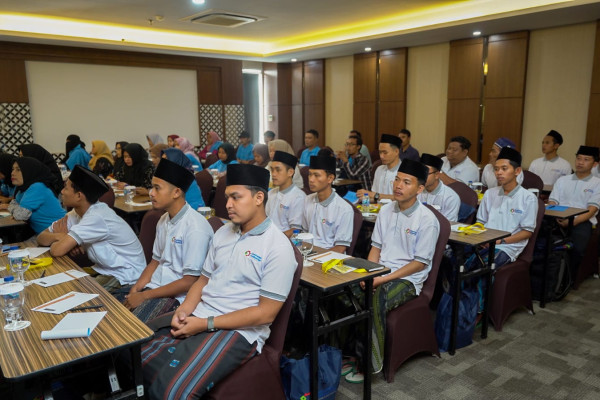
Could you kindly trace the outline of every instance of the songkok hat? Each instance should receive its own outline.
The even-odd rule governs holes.
[[[503,147],[499,153],[497,158],[498,160],[502,159],[506,159],[510,161],[512,161],[518,164],[518,166],[521,166],[522,158],[521,154],[516,150],[513,148],[507,147]]]
[[[428,168],[423,164],[409,159],[406,159],[402,161],[398,171],[399,172],[414,176],[420,181],[426,181],[428,176],[429,172]]]
[[[298,162],[298,158],[286,152],[280,151],[275,151],[274,156],[272,161],[276,161],[281,162],[291,167],[291,168],[295,168]]]
[[[268,169],[254,165],[244,164],[227,164],[226,186],[236,185],[253,186],[259,187],[268,192],[270,176]]]
[[[500,137],[502,138],[498,138],[494,143],[494,145],[495,145],[501,149],[505,147],[516,148],[516,147],[515,143],[511,140],[505,137]]]
[[[154,174],[154,176],[168,182],[186,192],[195,179],[193,174],[187,169],[174,162],[164,158],[162,158],[159,163]]]
[[[68,179],[79,188],[87,198],[98,198],[108,191],[110,189],[103,179],[91,171],[77,164],[73,169]]]
[[[582,144],[576,154],[577,155],[582,155],[591,156],[595,158],[593,159],[598,159],[600,154],[599,149],[598,147],[588,146],[583,146]]]
[[[546,136],[550,136],[554,138],[555,142],[561,145],[563,144],[563,140],[562,135],[558,132],[554,130],[550,130]]]
[[[335,173],[336,167],[336,158],[326,155],[320,155],[322,156],[316,155],[318,156],[311,156],[309,166],[310,169],[319,169]]]
[[[402,147],[402,141],[398,136],[387,134],[382,134],[381,138],[380,143],[388,143],[397,147],[400,148]]]
[[[441,171],[443,164],[443,160],[439,157],[427,153],[423,153],[421,156],[420,160],[422,164],[433,167],[439,171]]]

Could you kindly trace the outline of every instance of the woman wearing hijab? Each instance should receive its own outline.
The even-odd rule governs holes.
[[[225,142],[220,145],[218,149],[217,155],[219,160],[207,168],[212,169],[217,169],[221,173],[225,173],[227,169],[227,165],[232,164],[238,164],[236,157],[236,153],[234,147],[229,143]]]
[[[14,155],[6,153],[0,153],[0,202],[7,203],[11,201],[14,197],[15,191],[15,187],[12,183],[11,178],[12,168],[17,158]]]
[[[93,140],[92,143],[92,147],[91,152],[92,158],[89,163],[89,168],[93,171],[96,165],[97,161],[101,158],[106,158],[110,163],[114,165],[114,160],[110,150],[105,142],[101,140]]]
[[[285,140],[279,139],[269,141],[269,145],[268,143],[270,158],[272,159],[276,151],[282,151],[295,156],[293,148]],[[298,165],[297,164],[293,178],[293,183],[297,186],[302,189],[304,184]],[[268,168],[270,171],[270,162]]]
[[[169,148],[169,146],[161,143],[153,146],[149,149],[150,159],[155,169],[158,165],[162,156],[162,151]]]
[[[266,168],[269,163],[271,159],[270,158],[268,146],[265,144],[255,144],[253,150],[254,164],[261,167]]]
[[[202,170],[202,164],[197,156],[194,151],[194,147],[188,139],[183,137],[178,137],[175,141],[176,144],[175,147],[181,150],[188,158],[192,164],[192,165],[196,166],[198,171]]]
[[[194,174],[192,164],[186,156],[181,150],[173,148],[169,148],[162,151],[162,158],[165,158],[187,169]],[[200,207],[204,207],[205,205],[200,188],[196,182],[192,182],[185,194],[185,200],[192,208],[196,210]]]
[[[45,148],[38,144],[33,143],[31,144],[26,144],[19,146],[19,150],[20,156],[34,158],[43,163],[50,171],[55,178],[52,190],[58,195],[64,186],[63,177],[54,158]]]
[[[118,182],[117,187],[121,189],[128,185],[132,185],[137,187],[136,193],[143,195],[148,194],[148,189],[152,188],[152,180],[154,169],[152,162],[148,158],[148,154],[144,148],[138,143],[129,143],[123,150],[123,156],[124,162],[123,169],[114,175]]]
[[[66,140],[66,157],[65,163],[70,171],[77,165],[80,165],[85,168],[89,169],[88,165],[91,157],[85,150],[85,143],[81,141],[80,137],[77,135],[69,135]]]
[[[176,143],[175,140],[180,137],[179,136],[174,134],[170,135],[168,135],[167,140],[167,144],[169,148],[171,148],[176,147]]]
[[[118,141],[120,142],[116,142],[115,149],[116,156],[115,159],[113,171],[113,175],[115,175],[115,177],[117,173],[122,170],[124,164],[123,157],[123,150],[129,143],[125,141]]]
[[[219,146],[223,143],[221,139],[217,133],[213,131],[209,131],[207,134],[207,144],[201,152],[199,153],[200,159],[205,160],[207,155],[210,153],[217,153]]]
[[[148,143],[148,147],[150,148],[155,145],[158,144],[164,144],[164,141],[160,135],[156,134],[150,134],[146,136]]]
[[[65,216],[65,210],[61,207],[60,203],[52,189],[54,177],[46,166],[36,159],[28,157],[20,157],[14,162],[11,174],[11,181],[16,188],[15,195],[15,199],[9,204],[1,204],[0,209],[7,209],[13,216],[17,220],[27,221],[35,233],[38,234],[48,228],[53,222],[58,220]]]

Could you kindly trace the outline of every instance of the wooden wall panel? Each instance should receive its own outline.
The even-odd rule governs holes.
[[[479,131],[479,117],[480,99],[448,99],[446,123],[446,131],[447,139],[456,136],[463,136],[470,140],[472,145],[469,155],[474,160],[473,153],[478,139]],[[447,140],[445,146],[447,145],[449,140]]]
[[[325,128],[324,109],[323,104],[304,104],[304,121],[305,131],[309,129],[315,129],[319,134],[319,146],[324,146],[325,142],[325,135],[324,126]]]
[[[498,97],[523,97],[524,93],[527,62],[528,40],[528,32],[518,32],[516,33],[490,36],[489,40],[487,60],[488,68],[488,73],[485,86],[485,98]]]
[[[406,101],[388,101],[379,103],[378,124],[378,138],[384,133],[392,134],[395,135],[399,133],[400,129],[404,128],[406,124]]]
[[[480,98],[482,81],[483,39],[465,39],[467,40],[451,41],[450,46],[448,96],[449,99],[465,99]]]
[[[385,102],[390,101],[395,102],[399,101],[404,102],[406,98],[406,85],[407,63],[407,48],[400,49],[380,51],[379,59],[379,102]],[[395,131],[401,130],[404,126],[399,126]]]
[[[487,162],[487,155],[496,139],[500,137],[506,137],[514,141],[517,145],[517,149],[521,149],[520,144],[522,127],[523,99],[517,97],[509,98],[485,99],[485,105],[483,131],[482,152],[482,162]]]
[[[294,149],[296,151],[304,146],[304,130],[303,126],[304,112],[304,108],[302,104],[295,104],[291,106],[291,117],[293,122],[291,126],[292,140],[289,142]]]
[[[360,54],[354,55],[354,82],[353,86],[354,90],[354,102],[376,102],[377,78],[377,53],[369,53],[367,54]]]
[[[221,79],[222,81],[221,70],[218,68],[198,68],[197,73],[197,86],[202,89],[198,91],[198,104],[224,104],[222,96],[222,90]]]
[[[353,114],[353,129],[360,131],[363,138],[363,141],[371,151],[377,148],[377,134],[375,124],[372,122],[376,120],[376,102],[361,102],[359,103],[354,103]]]
[[[588,109],[588,117],[586,133],[586,145],[600,147],[600,20],[597,23],[594,58],[592,76],[592,80],[590,98]]]
[[[291,92],[292,114],[291,128],[292,134],[292,143],[290,143],[293,147],[296,150],[304,146],[304,142],[303,137],[305,128],[304,125],[304,105],[303,76],[304,72],[303,63],[299,62],[300,63],[293,63],[291,73]]]
[[[29,103],[26,76],[25,64],[24,60],[3,59],[0,55],[0,102],[19,103]]]
[[[325,146],[325,140],[325,93],[324,66],[324,60],[304,61],[304,130],[315,129],[319,134],[319,146]]]

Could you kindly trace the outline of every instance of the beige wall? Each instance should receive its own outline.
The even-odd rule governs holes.
[[[594,51],[596,23],[590,23],[531,32],[529,48],[522,145],[523,163],[527,168],[533,159],[541,156],[541,141],[546,132],[552,129],[559,131],[564,139],[564,143],[559,150],[559,154],[573,164],[574,154],[585,139]]]
[[[447,99],[449,53],[449,43],[443,43],[434,45],[409,48],[408,55],[407,90],[407,119],[406,128],[412,132],[411,143],[421,153],[439,154],[445,150],[445,135]]]
[[[353,119],[353,56],[327,59],[325,63],[325,117],[326,145],[330,146],[334,151],[343,150],[345,142],[349,131],[353,129],[352,123]]]

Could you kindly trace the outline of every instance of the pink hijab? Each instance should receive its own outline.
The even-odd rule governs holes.
[[[179,137],[175,139],[175,140],[179,146],[179,148],[184,154],[188,154],[193,155],[197,160],[198,156],[194,153],[194,147],[187,138],[183,137]]]

